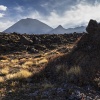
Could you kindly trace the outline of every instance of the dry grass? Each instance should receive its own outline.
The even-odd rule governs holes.
[[[5,63],[9,62],[9,60],[0,60],[1,62]]]
[[[70,69],[66,71],[66,73],[68,76],[71,75],[77,75],[81,74],[81,68],[78,66],[74,66],[76,67],[71,67]]]
[[[0,60],[4,60],[8,59],[8,57],[3,55],[1,57],[0,55]]]
[[[1,58],[0,62],[0,66],[1,70],[0,71],[1,75],[3,74],[4,76],[2,77],[1,78],[0,80],[3,81],[4,79],[3,77],[6,77],[5,78],[6,80],[19,79],[27,78],[34,74],[38,73],[39,72],[44,69],[44,65],[48,63],[49,61],[50,60],[55,58],[61,55],[58,51],[57,53],[57,50],[51,50],[53,51],[49,51],[48,53],[42,53],[44,54],[37,56],[39,55],[34,56],[30,54],[27,54],[26,56],[22,53],[10,54],[9,56],[9,54],[5,56],[0,56]]]
[[[26,58],[22,58],[21,60],[20,58],[20,62],[24,62],[28,60]]]
[[[45,64],[43,63],[48,63],[48,60],[47,59],[43,57],[37,58],[32,58],[30,54],[29,56],[31,57],[27,58],[22,58],[20,59],[16,58],[3,60],[0,60],[1,61],[0,64],[1,65],[2,65],[0,72],[2,75],[5,75],[2,77],[0,77],[0,82],[3,82],[4,80],[4,78],[3,77],[5,77],[6,80],[19,79],[27,78],[31,76],[32,74],[38,72],[36,71],[40,71],[39,70],[38,66],[35,71],[32,72],[28,71],[32,66],[33,68],[31,69],[33,69],[38,65]]]
[[[54,85],[50,83],[46,83],[42,84],[42,87],[43,89],[52,88],[54,87]]]
[[[24,65],[20,66],[24,69],[28,69],[30,66],[22,64]]]
[[[8,74],[6,77],[7,80],[14,79],[21,79],[30,77],[32,74],[32,73],[27,70],[22,70],[24,69],[20,70],[19,72],[12,74]]]
[[[8,74],[9,72],[9,68],[7,67],[2,69],[1,70],[0,72],[3,74]]]
[[[23,78],[27,78],[31,76],[33,74],[27,70],[20,70],[20,71],[16,73],[16,77]]]
[[[27,61],[23,64],[27,66],[32,66],[33,65],[33,61]]]
[[[0,83],[3,83],[5,81],[4,78],[5,77],[0,77]]]
[[[37,66],[39,64],[48,63],[48,60],[45,58],[37,62]]]
[[[15,60],[11,60],[11,63],[18,63],[20,61],[17,59],[13,59]]]

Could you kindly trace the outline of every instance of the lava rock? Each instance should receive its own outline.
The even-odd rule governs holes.
[[[100,28],[97,26],[100,26],[97,22],[96,20],[92,20],[92,18],[89,22],[88,26],[87,26],[86,30],[89,34],[96,33],[98,30],[98,28],[100,32]]]

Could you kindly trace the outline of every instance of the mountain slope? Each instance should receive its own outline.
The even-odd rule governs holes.
[[[66,29],[64,28],[60,25],[59,26],[48,33],[52,34],[54,33],[55,34],[61,34],[66,33]]]
[[[4,31],[4,32],[9,33],[15,32],[20,33],[24,33],[33,34],[31,33],[38,34],[44,34],[52,30],[52,29],[54,29],[49,26],[35,19],[27,18],[28,19],[23,19],[19,21]]]

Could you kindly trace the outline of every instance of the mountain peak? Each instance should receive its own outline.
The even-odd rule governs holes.
[[[62,25],[60,25],[56,28],[63,28]]]
[[[66,29],[64,28],[60,25],[59,26],[48,33],[52,34],[50,33],[61,34],[66,33]]]
[[[34,22],[38,21],[36,22],[42,22],[36,19],[28,18],[24,18],[26,19],[22,19],[19,21],[36,21]]]
[[[52,30],[53,28],[42,22],[36,19],[28,18],[24,19],[19,20],[17,23],[16,23],[4,31],[4,32],[9,33],[17,32],[18,33],[24,33],[33,34],[31,33],[36,34],[44,34]]]

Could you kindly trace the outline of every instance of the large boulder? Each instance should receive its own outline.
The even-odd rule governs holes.
[[[20,41],[19,39],[20,43],[21,43],[25,45],[31,45],[33,42],[31,39],[23,35],[20,35]]]
[[[88,27],[87,25],[86,31],[90,34],[94,33],[98,33],[99,32],[100,34],[100,24],[96,22],[98,21],[94,20],[91,19],[89,22]]]

